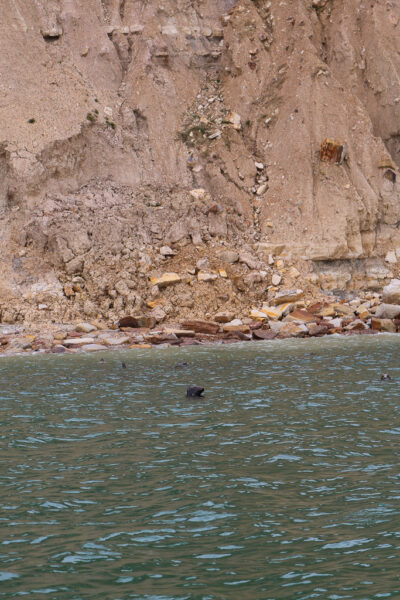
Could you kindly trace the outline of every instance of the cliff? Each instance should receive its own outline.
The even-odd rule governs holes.
[[[0,7],[0,310],[2,322],[51,320],[66,321],[85,316],[110,320],[135,312],[156,311],[157,319],[211,315],[219,308],[243,312],[280,286],[302,286],[312,295],[332,291],[346,296],[360,289],[378,290],[397,273],[400,254],[400,201],[398,171],[400,163],[400,7],[396,1],[281,0],[150,0],[3,0]],[[344,149],[341,162],[321,160],[321,145],[327,137]],[[165,272],[177,273],[177,279],[167,287],[156,283]]]

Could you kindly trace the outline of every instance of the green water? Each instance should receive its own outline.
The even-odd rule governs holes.
[[[400,336],[380,336],[240,344],[222,347],[146,350],[98,355],[42,356],[4,358],[0,359],[0,598],[72,600],[184,600],[372,599],[400,597]],[[207,394],[201,401],[184,398],[187,384],[203,384]],[[399,381],[380,382],[380,373],[387,371]],[[187,368],[173,369],[176,362],[188,361]]]

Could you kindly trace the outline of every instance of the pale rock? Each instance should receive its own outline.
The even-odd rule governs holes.
[[[181,277],[176,273],[165,273],[160,277],[150,277],[150,282],[151,280],[152,285],[157,286],[160,290],[168,286],[176,284],[181,282]]]
[[[128,343],[129,343],[130,339],[128,336],[116,337],[117,336],[106,335],[102,335],[101,337],[101,341],[108,346],[113,346],[122,345]]]
[[[60,341],[58,340],[63,340],[67,338],[67,333],[65,332],[56,332],[54,336],[54,339]]]
[[[334,318],[331,318],[329,321],[331,325],[335,328],[341,328],[342,326],[343,321],[342,318],[338,317]]]
[[[203,282],[210,282],[216,280],[218,277],[219,276],[215,273],[211,273],[200,271],[197,276],[198,281]]]
[[[189,337],[195,337],[195,331],[193,330],[187,330],[179,329],[168,328],[164,329],[165,334],[170,335],[176,336],[176,338]]]
[[[249,313],[250,318],[251,318],[255,320],[264,320],[268,317],[267,316],[263,311],[256,309],[251,309]]]
[[[296,279],[300,276],[300,272],[295,267],[291,267],[288,273],[291,278]]]
[[[174,250],[173,250],[168,246],[164,246],[160,248],[160,254],[165,257],[170,256],[174,256],[175,254]]]
[[[150,316],[154,318],[155,318],[156,322],[159,323],[165,320],[167,314],[161,306],[157,306],[151,311]]]
[[[89,323],[79,323],[75,328],[76,331],[79,332],[86,333],[90,333],[96,330],[96,327]]]
[[[344,316],[353,316],[355,311],[354,312],[354,308],[346,304],[342,304],[336,303],[331,305],[334,311],[335,311],[335,315]]]
[[[276,321],[270,320],[269,322],[269,326],[272,332],[279,333],[282,328],[284,327],[285,323],[281,321]]]
[[[277,306],[273,306],[263,305],[261,311],[266,314],[268,318],[274,320],[278,320],[287,315],[291,310],[293,306],[291,303],[284,303]]]
[[[234,129],[239,130],[241,129],[241,118],[239,114],[235,112],[230,112],[227,116],[227,121],[232,124]]]
[[[67,263],[65,266],[66,273],[71,275],[72,274],[78,272],[82,272],[84,265],[84,260],[80,257],[76,257]]]
[[[392,304],[400,304],[400,279],[392,279],[388,285],[383,288],[382,296],[385,303]]]
[[[278,274],[274,274],[272,277],[271,282],[273,286],[277,286],[280,285],[281,281],[282,281],[282,277]]]
[[[250,269],[257,269],[259,265],[259,261],[258,261],[257,257],[256,257],[245,251],[242,251],[239,256],[239,258],[240,262],[246,265]]]
[[[205,270],[210,268],[210,263],[207,257],[202,259],[199,259],[196,264],[197,269],[200,270]]]
[[[256,193],[259,196],[263,195],[266,191],[268,186],[267,183],[264,183],[257,188]]]
[[[364,319],[369,317],[370,313],[368,304],[361,304],[356,308],[355,312],[360,318]]]
[[[264,281],[265,277],[262,272],[258,271],[253,271],[245,276],[243,279],[244,283],[248,286],[249,289],[253,289],[254,285],[262,283]]]
[[[392,264],[396,264],[397,262],[397,257],[395,251],[390,251],[386,254],[385,258],[385,262]]]
[[[255,166],[257,170],[263,170],[264,168],[264,164],[259,162],[255,162]]]
[[[308,330],[306,326],[302,323],[288,322],[290,323],[284,323],[282,327],[279,332],[279,337],[287,338],[292,337],[303,337],[308,334]]]
[[[397,318],[400,314],[400,305],[382,303],[376,308],[375,313],[375,317],[381,319],[392,319]]]
[[[85,352],[95,352],[107,350],[107,346],[106,346],[99,344],[86,344],[81,347],[81,349]]]
[[[272,301],[271,301],[273,305],[277,306],[281,304],[295,302],[301,299],[304,294],[303,290],[299,289],[293,290],[283,290],[277,293]]]
[[[279,269],[283,269],[285,265],[284,261],[281,259],[277,259],[276,262],[276,267]]]
[[[92,344],[93,342],[93,338],[89,337],[82,337],[80,338],[72,338],[63,340],[62,345],[69,347],[78,347],[83,345]]]
[[[243,321],[240,319],[238,319],[236,318],[231,321],[225,324],[228,326],[235,327],[235,326],[239,326],[243,325]]]
[[[232,264],[233,264],[239,261],[239,255],[236,251],[230,250],[222,250],[224,251],[220,251],[217,255],[220,260],[225,263]]]
[[[201,188],[196,188],[198,189],[192,189],[189,193],[190,196],[195,200],[201,200],[205,198],[206,194],[206,193],[205,189]]]
[[[388,332],[392,333],[396,333],[396,326],[391,319],[380,319],[372,318],[371,321],[371,329],[378,331]]]

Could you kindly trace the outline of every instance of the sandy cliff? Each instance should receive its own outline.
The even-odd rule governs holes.
[[[2,0],[0,16],[0,320],[72,320],[83,314],[111,320],[124,314],[154,311],[158,319],[210,315],[217,309],[233,308],[240,312],[272,293],[271,285],[302,286],[317,294],[320,289],[349,293],[362,287],[378,289],[397,273],[400,254],[400,188],[398,172],[400,165],[400,6],[395,0],[270,0],[150,0]],[[344,141],[346,150],[342,164],[320,161],[320,145],[326,137]],[[167,272],[177,273],[176,283],[157,285],[157,278]]]

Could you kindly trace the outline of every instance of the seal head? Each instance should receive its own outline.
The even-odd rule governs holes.
[[[186,396],[189,397],[202,397],[203,391],[204,393],[204,388],[200,386],[189,386],[187,389]]]

